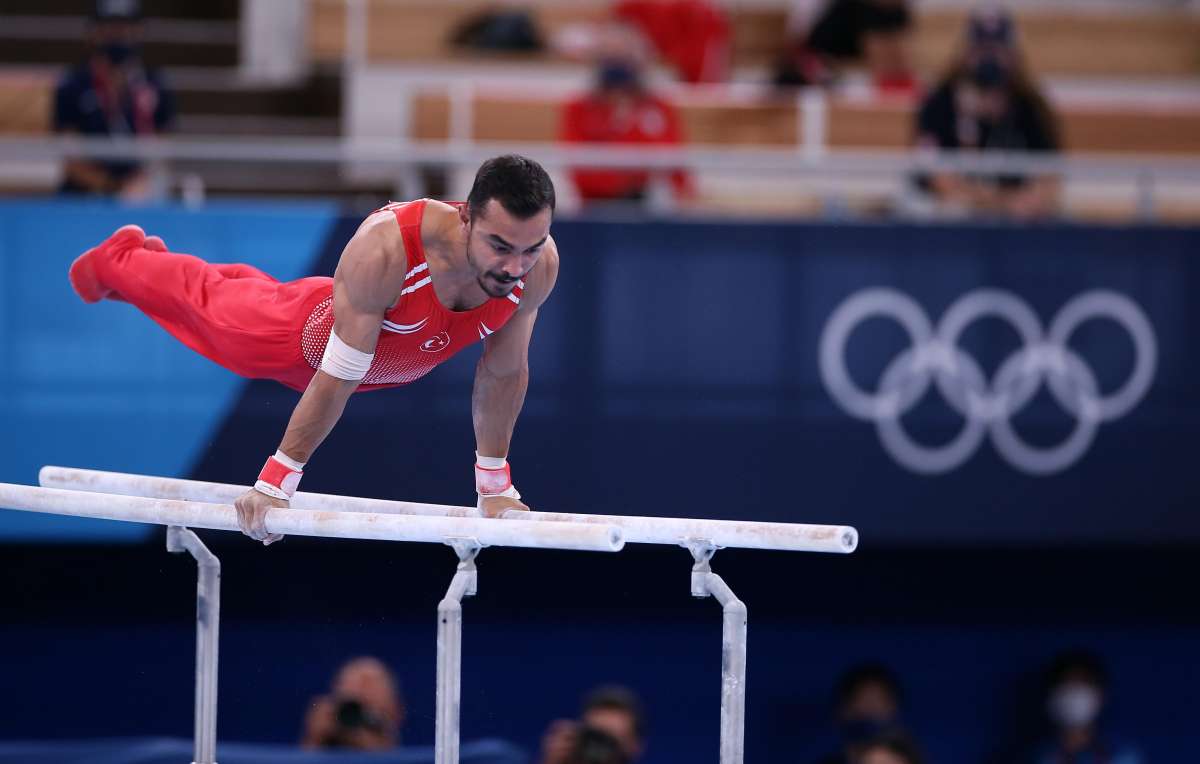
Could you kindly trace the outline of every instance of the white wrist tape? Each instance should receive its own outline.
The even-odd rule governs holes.
[[[275,455],[267,460],[254,485],[254,489],[259,492],[278,499],[290,500],[296,491],[302,477],[302,464],[277,451]]]
[[[292,471],[302,472],[307,462],[298,462],[280,450],[277,450],[274,456],[275,459],[291,469]]]
[[[520,494],[512,483],[510,470],[505,457],[492,457],[482,456],[477,453],[475,468],[476,486],[481,502],[484,496],[502,496],[516,499],[520,499]]]
[[[331,331],[320,366],[320,370],[336,378],[347,381],[360,381],[366,376],[375,354],[368,354],[351,347],[341,340],[335,332]]]

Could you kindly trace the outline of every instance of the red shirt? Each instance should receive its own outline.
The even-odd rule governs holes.
[[[722,9],[707,0],[620,0],[613,11],[617,18],[637,26],[652,43],[662,58],[672,64],[683,81],[695,83],[723,81],[727,79],[729,65],[730,25]]]
[[[408,270],[402,291],[395,305],[386,312],[370,369],[358,389],[365,390],[407,384],[424,376],[464,348],[481,341],[505,325],[517,311],[525,283],[519,280],[515,289],[506,297],[489,299],[476,309],[455,312],[441,304],[434,291],[421,239],[421,223],[427,200],[421,200],[390,204],[382,209],[394,211],[404,241]],[[319,367],[334,321],[331,295],[314,308],[304,326],[302,342],[305,359],[314,371]]]
[[[678,113],[672,104],[649,93],[641,93],[631,98],[611,99],[594,92],[572,99],[565,105],[561,127],[561,140],[570,143],[590,143],[679,145],[683,143],[682,129]],[[583,199],[618,199],[634,197],[644,192],[651,176],[648,171],[574,169],[571,175]],[[684,171],[673,171],[670,177],[677,194],[686,195],[691,192],[690,180]]]

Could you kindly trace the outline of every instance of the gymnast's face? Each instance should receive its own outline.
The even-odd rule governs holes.
[[[540,257],[548,241],[552,212],[548,206],[530,218],[522,219],[511,214],[494,198],[472,219],[464,206],[462,213],[467,235],[467,261],[474,270],[478,283],[485,293],[493,298],[504,297],[511,293],[519,280],[526,276]]]

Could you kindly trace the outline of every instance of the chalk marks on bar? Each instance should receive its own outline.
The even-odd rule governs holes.
[[[547,525],[568,524],[587,524],[622,528],[627,543],[686,545],[689,541],[704,540],[719,548],[741,548],[801,552],[850,553],[858,546],[857,530],[850,526],[610,515],[595,515],[546,512],[509,512],[504,521]],[[206,502],[230,503],[247,488],[243,486],[71,468],[47,466],[41,470],[39,477],[42,486],[104,493]],[[299,492],[293,499],[292,507],[300,509],[397,515],[454,517],[478,517],[478,511],[474,508]]]
[[[483,546],[501,546],[586,551],[617,552],[624,546],[623,532],[618,527],[578,523],[559,526],[522,521],[498,521],[475,517],[448,517],[291,509],[278,509],[267,512],[266,527],[269,532],[290,535],[436,543],[447,543],[456,539],[471,539]],[[141,497],[0,483],[0,508],[82,517],[232,531],[238,531],[236,509],[228,504]]]

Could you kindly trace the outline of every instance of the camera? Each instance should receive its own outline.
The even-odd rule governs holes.
[[[373,731],[379,732],[384,730],[385,726],[384,722],[371,712],[359,701],[352,699],[344,699],[339,701],[335,709],[335,717],[340,728],[348,729],[364,728]]]
[[[363,731],[379,735],[385,733],[387,726],[386,722],[357,700],[345,698],[335,700],[334,710],[335,728],[330,731],[318,745],[322,748],[330,749],[347,748],[357,748],[361,746],[360,736],[356,734]]]
[[[575,746],[567,760],[569,764],[629,764],[629,759],[621,747],[617,739],[608,733],[585,725],[579,731]]]

